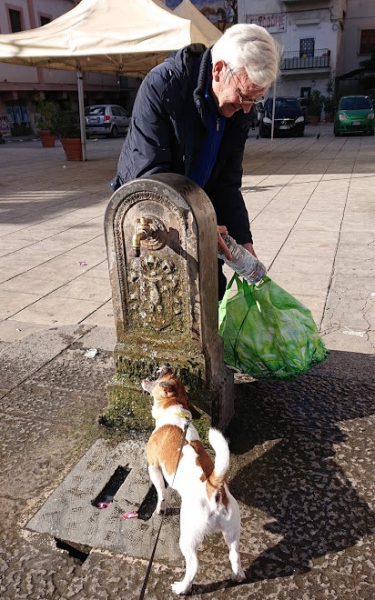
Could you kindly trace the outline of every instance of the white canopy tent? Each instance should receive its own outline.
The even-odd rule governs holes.
[[[210,22],[196,7],[190,0],[182,0],[178,5],[173,11],[174,14],[185,19],[191,20],[202,32],[206,32],[207,35],[214,36],[215,32],[212,30],[216,30],[216,36],[215,40],[220,38],[222,34],[217,27]]]
[[[130,76],[144,76],[153,67],[163,61],[170,52],[192,43],[202,43],[210,47],[222,34],[195,9],[198,14],[206,23],[195,17],[182,18],[159,3],[152,0],[82,0],[76,7],[43,27],[11,34],[0,34],[0,61],[15,64],[52,69],[77,70],[78,95],[84,161],[86,157],[86,144],[82,76],[82,72],[87,71]]]
[[[129,76],[143,76],[154,66],[163,60],[168,53],[192,43],[202,43],[210,47],[220,36],[220,32],[195,9],[199,16],[208,22],[203,25],[199,18],[199,24],[195,22],[196,17],[183,18],[153,0],[82,0],[76,7],[43,27],[11,34],[0,35],[0,61],[21,65],[69,70],[119,74],[125,74]]]

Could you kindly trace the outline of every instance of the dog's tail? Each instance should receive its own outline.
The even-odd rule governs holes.
[[[230,458],[228,443],[220,431],[216,429],[212,428],[209,431],[209,441],[215,452],[214,470],[209,479],[212,486],[218,488],[222,485],[225,480],[229,470]]]

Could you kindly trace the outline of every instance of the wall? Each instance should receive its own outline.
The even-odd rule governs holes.
[[[8,12],[9,8],[17,10],[21,12],[21,19],[23,30],[27,30],[40,26],[40,16],[49,16],[52,20],[70,10],[78,3],[70,0],[2,0],[0,4],[0,34],[11,33],[11,29]],[[4,63],[0,65],[0,92],[5,89],[10,90],[14,90],[19,89],[19,84],[33,84],[44,83],[45,76],[47,83],[51,83],[51,77],[46,70],[10,65]],[[60,81],[74,85],[75,81],[75,74],[64,72],[63,76],[60,75]],[[57,83],[56,77],[52,82]],[[4,86],[4,79],[8,85]],[[26,90],[31,86],[26,85]]]
[[[342,59],[340,63],[339,74],[347,73],[360,67],[360,62],[370,57],[370,55],[359,54],[360,49],[361,29],[375,29],[375,0],[348,0],[348,8],[346,16],[343,36]]]
[[[292,52],[299,56],[301,39],[314,38],[315,56],[325,54],[325,49],[328,49],[330,54],[329,59],[330,68],[313,68],[284,70],[277,84],[279,94],[300,96],[302,88],[317,89],[325,95],[328,82],[335,77],[341,37],[341,28],[340,24],[346,4],[346,0],[291,2],[284,2],[280,0],[239,0],[238,11],[239,22],[254,22],[259,23],[259,15],[275,15],[279,19],[269,20],[272,26],[268,29],[277,42],[281,45],[286,56]]]

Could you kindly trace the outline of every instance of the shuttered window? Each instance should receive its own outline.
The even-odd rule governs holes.
[[[375,51],[375,29],[371,29],[369,30],[362,30],[361,33],[360,54],[370,54]]]
[[[17,10],[11,9],[9,9],[9,16],[11,27],[11,32],[14,33],[21,31],[22,31],[21,14],[21,12]]]

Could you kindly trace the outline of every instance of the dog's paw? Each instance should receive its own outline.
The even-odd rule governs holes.
[[[247,579],[245,573],[242,568],[240,568],[237,573],[233,572],[232,573],[232,580],[237,582],[241,582]]]
[[[186,595],[191,589],[191,585],[187,586],[186,585],[183,580],[180,582],[174,582],[171,587],[173,592],[178,595]]]

